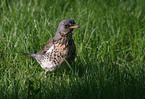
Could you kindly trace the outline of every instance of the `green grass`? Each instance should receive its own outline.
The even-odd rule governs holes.
[[[0,0],[0,88],[0,98],[46,98],[50,99],[55,98],[63,98],[78,99],[82,98],[117,99],[145,99],[145,9],[145,0],[73,0],[4,0]],[[77,54],[76,59],[73,64],[70,64],[73,70],[69,69],[64,72],[47,72],[47,78],[45,81],[44,74],[44,70],[40,66],[35,59],[24,56],[16,52],[25,52],[36,53],[43,47],[46,42],[54,36],[60,21],[67,18],[73,18],[80,27],[79,29],[75,29],[73,35],[77,50]]]

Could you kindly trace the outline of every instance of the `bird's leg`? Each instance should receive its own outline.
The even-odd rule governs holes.
[[[47,78],[47,74],[46,76],[48,70],[46,70],[45,73],[45,80]]]

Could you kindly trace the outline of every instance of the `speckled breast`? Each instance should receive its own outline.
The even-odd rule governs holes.
[[[56,54],[55,56],[57,60],[57,61],[54,60],[55,63],[57,64],[58,63],[60,65],[64,62],[64,58],[65,59],[70,63],[74,60],[76,52],[76,49],[73,39],[65,39],[63,38],[55,42],[54,43],[54,49],[56,50],[54,50]]]

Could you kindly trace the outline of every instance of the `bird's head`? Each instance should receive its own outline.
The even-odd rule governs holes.
[[[79,26],[74,23],[76,22],[72,19],[64,19],[66,20],[62,20],[59,25],[57,31],[56,35],[58,35],[58,33],[62,36],[66,36],[70,34],[71,35],[74,28],[79,28]]]
[[[74,28],[79,28],[79,26],[74,23],[76,22],[72,19],[64,19],[66,20],[62,20],[59,25],[57,31],[61,36],[66,36],[70,34],[70,32],[71,34]]]

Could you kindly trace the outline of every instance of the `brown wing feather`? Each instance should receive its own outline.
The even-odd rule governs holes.
[[[53,39],[50,39],[46,44],[37,54],[42,55],[44,55],[49,48],[53,45]]]

